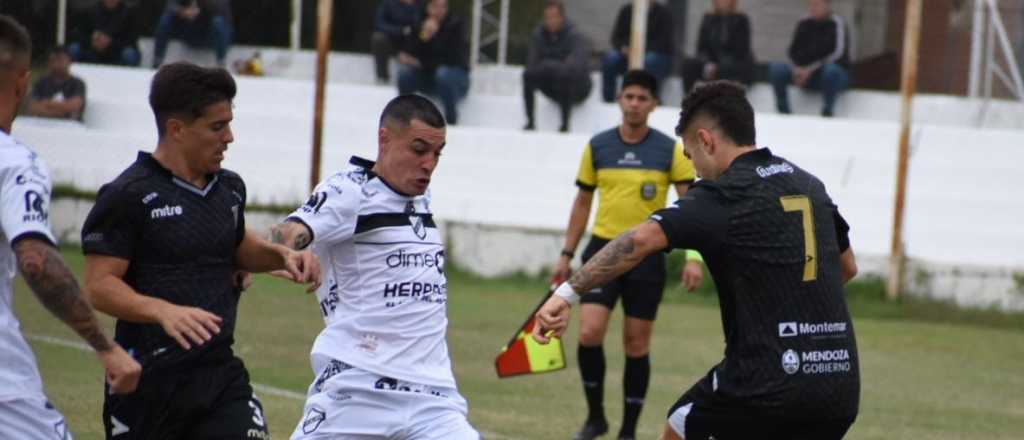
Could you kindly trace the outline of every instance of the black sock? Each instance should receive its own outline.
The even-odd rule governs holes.
[[[601,422],[605,421],[603,405],[603,387],[606,367],[603,346],[587,347],[579,344],[578,349],[578,361],[589,411],[587,422]]]
[[[624,406],[622,426],[619,433],[619,437],[635,437],[636,426],[642,409],[650,378],[650,362],[649,355],[636,358],[626,357],[623,382],[624,394]]]

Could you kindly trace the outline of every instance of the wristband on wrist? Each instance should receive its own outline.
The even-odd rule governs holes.
[[[574,252],[569,250],[563,249],[560,253],[561,256],[564,256],[569,258],[570,260],[574,258]]]
[[[686,261],[695,261],[703,263],[704,261],[702,256],[699,252],[695,250],[690,249],[686,251]]]
[[[562,298],[566,300],[569,304],[574,306],[579,303],[580,297],[574,290],[568,282],[563,282],[555,291],[553,294]]]

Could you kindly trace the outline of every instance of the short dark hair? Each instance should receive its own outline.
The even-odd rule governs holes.
[[[624,77],[621,90],[625,90],[629,86],[639,86],[648,89],[654,98],[658,97],[657,88],[658,90],[658,83],[656,77],[652,74],[644,70],[635,69],[627,72]]]
[[[154,113],[160,137],[164,135],[167,120],[173,117],[191,122],[201,117],[208,106],[224,101],[233,101],[237,91],[235,81],[226,70],[219,68],[205,68],[186,62],[178,62],[162,66],[153,78],[148,101]]]
[[[720,80],[706,83],[697,87],[683,99],[679,123],[676,128],[676,134],[682,137],[683,133],[699,115],[706,115],[714,119],[725,134],[739,145],[755,145],[756,134],[753,109],[746,96],[745,88],[738,83],[730,81]]]
[[[12,67],[15,62],[23,60],[27,62],[31,55],[32,47],[31,37],[25,28],[13,18],[7,15],[0,15],[0,68],[6,69]]]
[[[401,95],[393,99],[387,104],[382,112],[379,123],[382,128],[387,123],[396,123],[403,127],[407,127],[414,119],[419,120],[431,127],[438,128],[442,128],[446,126],[444,117],[435,105],[428,99],[420,95],[412,94]]]
[[[556,8],[559,12],[562,17],[565,17],[565,8],[564,3],[560,0],[549,0],[545,3],[544,10],[552,8]]]

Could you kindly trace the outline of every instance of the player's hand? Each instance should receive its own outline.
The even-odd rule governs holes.
[[[686,263],[682,272],[681,281],[683,286],[688,292],[692,292],[702,285],[704,271],[703,270],[703,265],[701,262],[694,260],[688,260]]]
[[[559,285],[568,280],[572,273],[570,259],[563,255],[559,259],[554,268],[551,278],[551,284],[557,287]]]
[[[303,284],[311,284],[306,293],[315,292],[321,285],[321,266],[318,258],[309,250],[299,251],[288,250],[285,256],[285,269],[291,277],[292,281]]]
[[[405,52],[400,52],[398,55],[398,62],[401,64],[419,68],[421,64],[419,60],[413,56]]]
[[[142,369],[141,365],[125,351],[120,345],[115,344],[112,348],[106,351],[96,353],[97,354],[106,372],[106,381],[110,384],[110,389],[113,394],[128,394],[133,393],[136,389],[141,375]]]
[[[160,324],[168,335],[174,339],[186,350],[192,349],[192,344],[201,345],[210,340],[219,333],[222,320],[219,316],[199,308],[182,306],[167,303],[160,312]]]
[[[805,87],[813,71],[809,69],[800,67],[794,68],[793,77],[794,84],[801,87]]]
[[[244,291],[248,289],[252,285],[253,281],[253,277],[251,273],[246,271],[236,270],[233,277],[235,287],[240,291]]]
[[[535,315],[536,322],[532,336],[534,340],[541,344],[548,344],[553,337],[561,337],[567,328],[570,320],[571,312],[571,307],[570,303],[561,297],[552,295]]]

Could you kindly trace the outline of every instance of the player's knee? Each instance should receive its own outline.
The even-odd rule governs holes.
[[[625,339],[624,350],[626,356],[634,358],[646,356],[649,352],[650,348],[650,338],[635,337]]]
[[[594,325],[583,325],[580,330],[579,343],[585,346],[594,346],[602,344],[605,334],[605,327]]]

